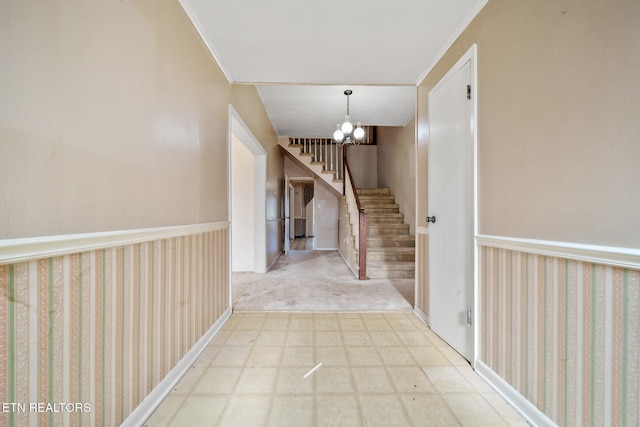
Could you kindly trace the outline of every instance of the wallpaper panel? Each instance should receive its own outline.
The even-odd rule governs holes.
[[[429,311],[428,306],[428,234],[420,229],[418,229],[415,236],[416,240],[416,291],[415,306],[428,316]]]
[[[229,307],[229,279],[228,228],[207,232],[0,266],[0,402],[12,404],[9,411],[0,412],[0,424],[10,426],[30,423],[60,425],[119,425]]]
[[[636,270],[494,248],[484,247],[481,253],[481,360],[558,425],[567,426],[592,425],[636,425],[640,416],[640,271]]]

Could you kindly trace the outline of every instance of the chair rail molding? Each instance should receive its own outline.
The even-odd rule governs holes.
[[[488,235],[476,235],[476,245],[517,251],[568,259],[626,268],[640,269],[640,249],[564,242]]]
[[[229,227],[229,221],[151,228],[89,233],[48,236],[0,240],[0,264],[9,264],[28,260],[58,256],[76,253],[149,241],[202,233],[210,231],[225,229]]]

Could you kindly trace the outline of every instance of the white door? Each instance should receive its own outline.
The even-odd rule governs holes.
[[[429,322],[431,329],[469,361],[473,361],[474,343],[473,337],[474,267],[474,116],[471,87],[473,54],[468,59],[459,61],[428,95],[429,132],[428,153],[428,206],[430,221],[428,225]]]

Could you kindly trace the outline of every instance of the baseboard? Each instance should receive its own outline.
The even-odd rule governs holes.
[[[232,313],[232,309],[228,308],[223,314],[175,366],[142,401],[124,421],[120,426],[142,426],[186,373],[228,320]]]
[[[416,234],[421,234],[428,235],[428,227],[424,226],[416,226],[415,228]]]
[[[414,314],[420,318],[427,326],[429,326],[428,315],[418,307],[416,306],[414,306]]]
[[[338,253],[341,257],[347,266],[352,272],[357,279],[359,275],[358,272],[353,269],[351,265],[348,261],[343,255],[339,249],[338,252]]]
[[[476,360],[476,372],[522,416],[530,425],[537,426],[557,426],[557,425],[509,384],[490,368],[480,360]]]
[[[271,269],[283,253],[282,249],[281,251],[279,251],[274,259],[271,263],[267,268],[267,272]]]

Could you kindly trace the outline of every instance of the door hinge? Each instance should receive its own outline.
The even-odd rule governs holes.
[[[467,310],[466,315],[467,313],[467,326],[471,327],[472,325],[472,314],[471,310]]]
[[[467,99],[470,100],[471,98],[471,86],[469,83],[467,86]]]

